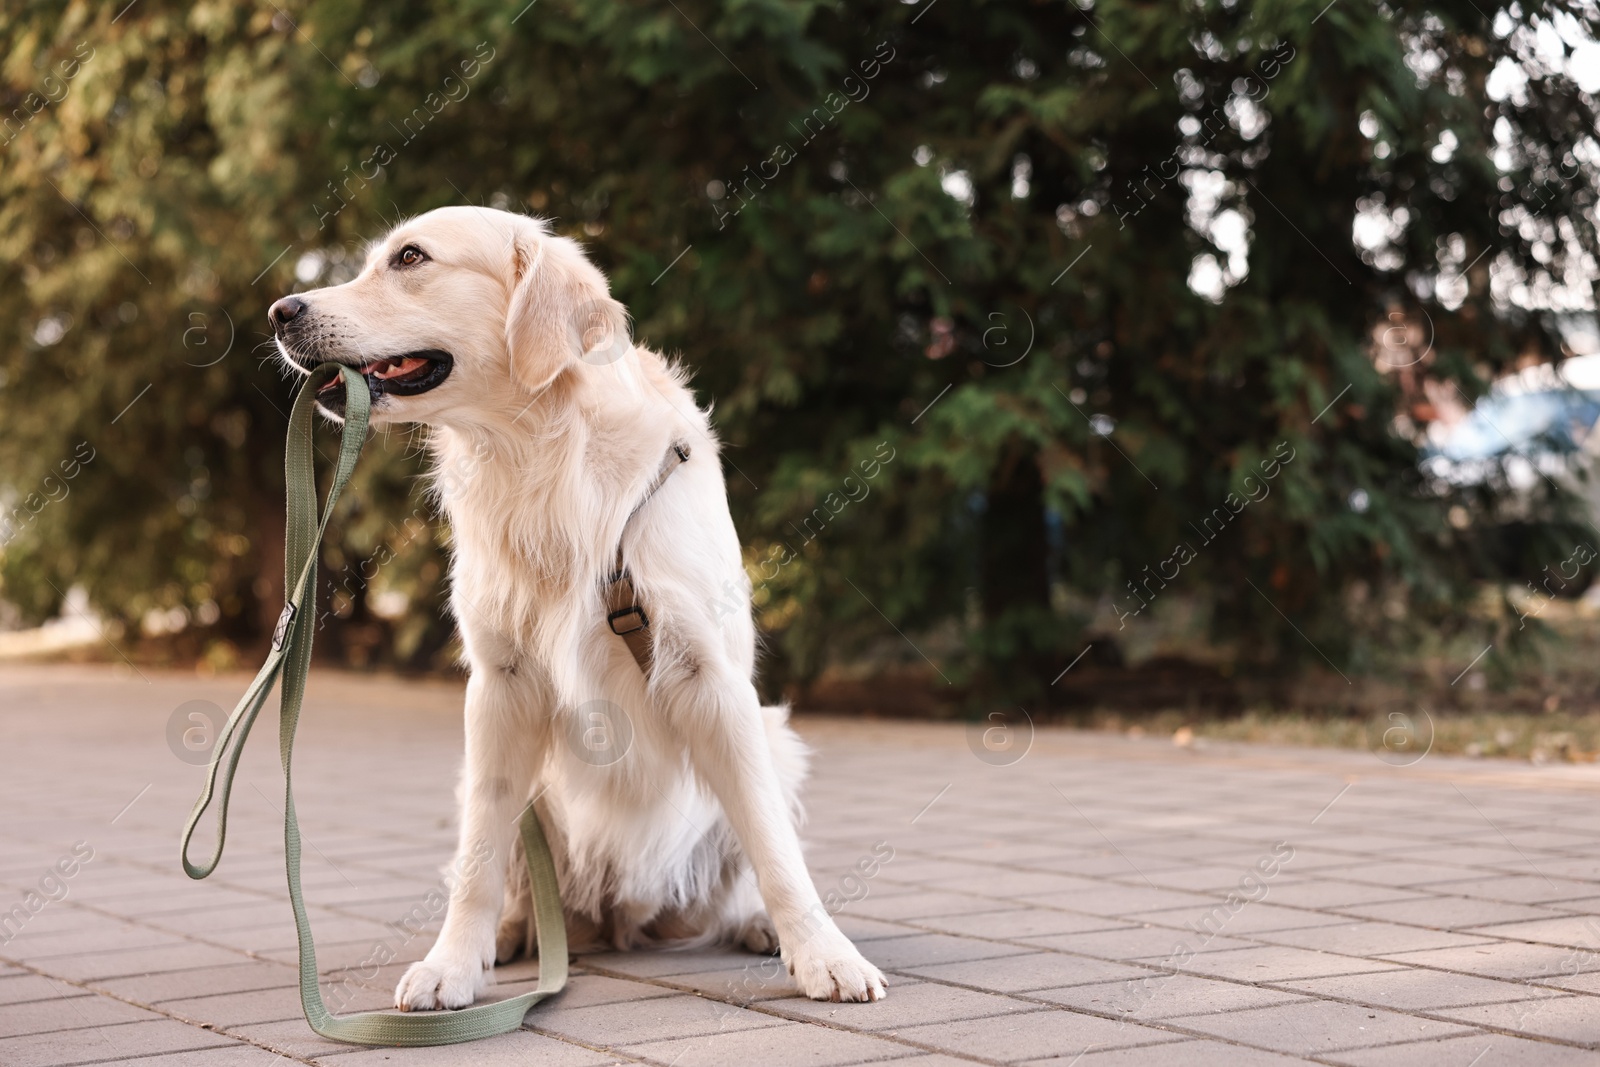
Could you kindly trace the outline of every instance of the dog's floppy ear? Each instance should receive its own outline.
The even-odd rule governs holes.
[[[537,231],[531,225],[514,236],[513,260],[516,276],[505,329],[513,379],[532,392],[544,389],[579,359],[597,365],[613,362],[631,349],[626,312],[610,295],[604,275],[588,261],[577,244],[568,239]]]

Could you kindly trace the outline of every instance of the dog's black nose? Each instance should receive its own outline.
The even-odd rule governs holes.
[[[279,332],[300,316],[308,308],[306,302],[296,296],[289,296],[279,300],[272,305],[269,310],[269,318],[275,333]]]

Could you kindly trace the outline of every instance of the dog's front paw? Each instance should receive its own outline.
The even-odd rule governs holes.
[[[401,1011],[463,1008],[469,1006],[488,985],[488,974],[484,965],[476,959],[457,959],[431,953],[426,959],[411,965],[397,985],[395,997],[396,1005]]]
[[[789,970],[801,992],[811,999],[838,1002],[876,1001],[886,998],[886,984],[882,973],[862,956],[850,941],[841,934],[822,943],[809,942],[794,952],[789,960]]]

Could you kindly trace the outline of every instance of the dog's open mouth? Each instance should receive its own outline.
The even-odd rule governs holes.
[[[453,365],[453,356],[442,350],[430,349],[370,361],[355,367],[365,379],[374,398],[381,396],[416,396],[434,389],[448,377]],[[335,377],[318,390],[318,402],[331,410],[342,410],[345,398],[343,377]]]

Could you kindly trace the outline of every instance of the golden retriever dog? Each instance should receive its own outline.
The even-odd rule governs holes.
[[[885,996],[884,977],[834,924],[807,872],[798,833],[806,752],[780,707],[762,707],[753,681],[756,645],[745,574],[708,413],[697,408],[682,369],[628,339],[627,315],[578,245],[534,218],[496,210],[453,206],[404,222],[373,246],[358,278],[278,300],[269,313],[281,358],[302,374],[328,360],[358,368],[371,388],[373,425],[425,424],[436,492],[452,536],[451,601],[468,665],[459,845],[447,915],[435,946],[403,975],[395,994],[400,1009],[458,1008],[471,1004],[492,981],[492,966],[531,946],[531,913],[516,831],[519,815],[533,803],[552,842],[573,948],[742,944],[755,952],[780,952],[801,993],[820,1000],[869,1001]],[[606,590],[621,558],[648,621],[648,669],[638,663],[610,615]],[[320,406],[334,418],[343,410],[343,384],[327,387]],[[744,611],[727,614],[728,589],[743,590]]]

